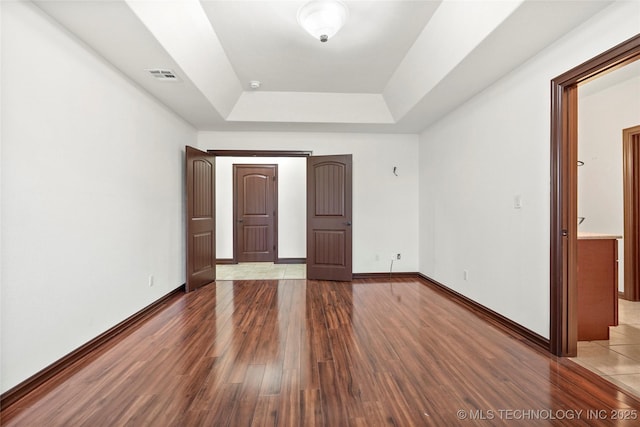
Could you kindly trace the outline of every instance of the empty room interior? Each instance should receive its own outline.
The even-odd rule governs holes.
[[[0,1],[0,362],[1,424],[13,425],[453,425],[470,422],[577,420],[632,426],[640,413],[640,0],[341,0]]]

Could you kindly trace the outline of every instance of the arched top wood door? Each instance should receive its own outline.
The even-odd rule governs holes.
[[[186,248],[186,291],[188,292],[215,281],[216,267],[215,244],[215,156],[188,146],[186,146],[186,191],[187,195],[186,204],[187,217]]]
[[[352,277],[352,155],[334,155],[332,156],[314,156],[308,157],[307,164],[307,278],[314,280],[350,281]]]
[[[254,165],[246,164],[233,164],[234,188],[234,262],[276,262],[277,246],[277,165],[273,164]]]

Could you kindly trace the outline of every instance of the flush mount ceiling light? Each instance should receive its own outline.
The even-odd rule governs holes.
[[[297,19],[299,24],[311,35],[322,42],[326,42],[328,39],[333,37],[343,26],[349,14],[348,10],[345,4],[337,0],[314,0],[305,4],[298,10]]]

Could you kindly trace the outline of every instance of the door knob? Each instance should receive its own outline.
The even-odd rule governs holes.
[[[344,223],[344,225],[349,226],[353,225],[352,224],[351,221],[348,221]]]
[[[243,219],[238,219],[237,221],[240,223],[244,222],[243,221]]]

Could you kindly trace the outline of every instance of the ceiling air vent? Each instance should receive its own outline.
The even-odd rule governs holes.
[[[173,71],[168,69],[148,69],[145,71],[147,71],[154,77],[158,80],[163,81],[179,81],[179,79]]]

